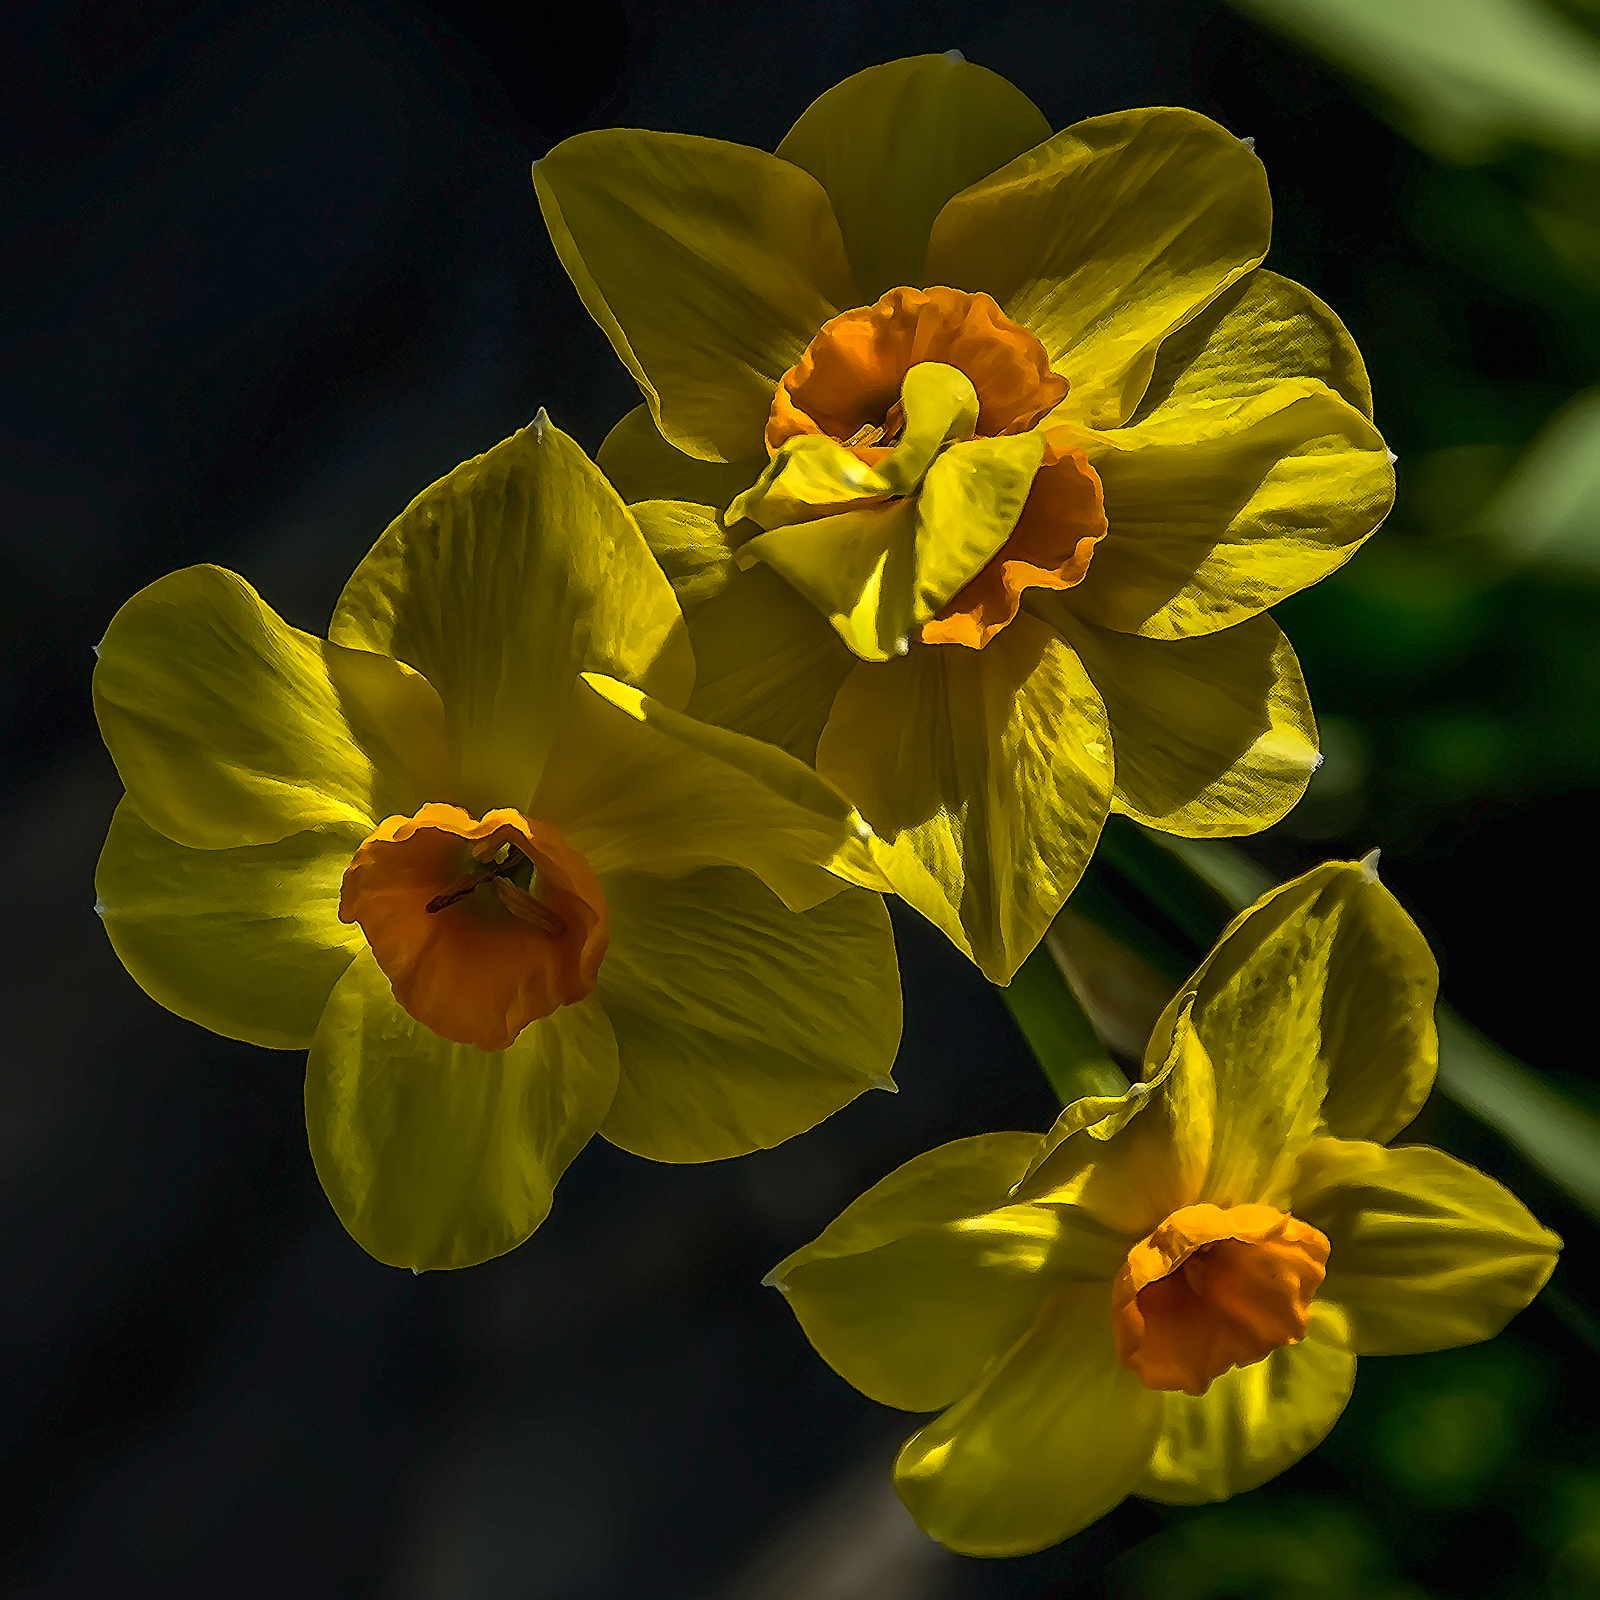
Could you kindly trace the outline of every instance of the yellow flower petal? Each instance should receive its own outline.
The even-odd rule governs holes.
[[[1008,982],[1081,876],[1108,810],[1112,774],[1104,709],[1078,658],[1037,619],[1021,615],[983,649],[913,645],[907,656],[884,664],[862,663],[841,687],[817,750],[818,771],[850,797],[880,837],[871,843],[875,861],[896,890],[975,960],[991,981]]]
[[[615,1145],[659,1161],[704,1161],[774,1146],[817,1124],[891,1071],[901,1034],[901,998],[892,934],[881,897],[849,888],[804,914],[789,911],[748,872],[712,868],[670,879],[629,872],[603,878],[614,936],[597,988],[616,1034],[622,1076],[601,1132]]]
[[[812,770],[777,748],[663,708],[632,688],[596,674],[586,674],[573,693],[570,711],[531,804],[531,814],[551,823],[599,876],[633,870],[673,877],[709,865],[737,866],[751,872],[795,911],[806,910],[839,891],[840,881],[825,869],[835,855],[865,857],[858,820],[849,802]]]
[[[629,412],[609,431],[594,460],[638,516],[634,502],[660,500],[683,501],[721,509],[752,484],[768,464],[765,451],[745,462],[709,462],[684,453],[667,442],[656,427],[648,406],[640,405]]]
[[[270,1048],[306,1049],[330,992],[364,942],[360,932],[338,921],[341,878],[365,830],[299,832],[267,845],[198,851],[174,843],[147,825],[126,798],[115,813],[96,871],[97,906],[117,957],[148,995],[177,1015],[227,1037]]]
[[[786,160],[741,146],[692,136],[612,129],[579,134],[555,146],[533,169],[535,189],[556,250],[586,306],[640,386],[660,431],[671,444],[703,460],[740,461],[761,455],[763,430],[775,385],[827,318],[860,302],[827,195],[814,178]]]
[[[1059,1542],[1108,1512],[1130,1492],[1145,1469],[1161,1417],[1159,1401],[1114,1357],[1107,1284],[1064,1286],[1045,1304],[1033,1326],[964,1398],[908,1441],[895,1466],[895,1486],[922,1529],[954,1551],[970,1555],[999,1556],[1029,1553]]]
[[[394,522],[356,569],[336,605],[329,636],[338,642],[396,657],[421,671],[440,693],[461,770],[460,792],[449,797],[477,814],[502,806],[523,807],[532,794],[567,706],[572,678],[582,669],[606,672],[681,706],[693,682],[693,663],[676,600],[632,519],[609,484],[573,441],[541,418],[429,488]]]
[[[1268,388],[1217,395],[1208,402],[1160,408],[1141,423],[1112,431],[1070,430],[1073,444],[1084,449],[1103,484],[1108,529],[1081,584],[1038,600],[1039,613],[1053,619],[1059,607],[1118,631],[1168,640],[1217,630],[1245,620],[1328,575],[1344,563],[1381,522],[1393,501],[1394,474],[1382,439],[1367,418],[1315,378],[1286,378]]]
[[[1368,1142],[1322,1139],[1306,1150],[1293,1198],[1294,1212],[1327,1235],[1331,1248],[1322,1296],[1345,1307],[1351,1318],[1353,1348],[1363,1355],[1421,1352],[1459,1346],[1492,1337],[1540,1291],[1552,1271],[1562,1242],[1532,1216],[1523,1203],[1495,1180],[1440,1151],[1421,1146],[1386,1149]]]
[[[1134,422],[1178,410],[1221,394],[1238,395],[1266,389],[1288,375],[1320,380],[1370,420],[1373,413],[1371,387],[1359,349],[1340,319],[1325,303],[1298,283],[1260,267],[1229,288],[1160,345],[1148,390],[1140,401]]]
[[[1264,614],[1210,635],[1178,640],[1154,640],[1101,628],[1058,611],[1051,617],[1079,656],[1104,701],[1112,732],[1115,774],[1112,808],[1146,825],[1186,837],[1232,836],[1254,832],[1277,822],[1301,797],[1319,761],[1315,723],[1295,652],[1274,622]]]
[[[1044,436],[1032,432],[1013,436],[969,440],[944,451],[929,466],[917,492],[882,505],[775,528],[740,545],[736,558],[743,567],[759,561],[773,567],[826,616],[853,653],[867,661],[884,662],[903,652],[918,628],[934,617],[1004,543],[1021,514],[1043,455]],[[797,439],[784,450],[813,454],[838,447],[826,440]],[[865,481],[872,469],[860,469]]]
[[[1162,1092],[1175,1125],[1207,1130],[1210,1154],[1197,1199],[1227,1205],[1262,1202],[1285,1208],[1296,1159],[1325,1123],[1335,1132],[1385,1138],[1415,1115],[1433,1082],[1437,1058],[1432,1009],[1438,974],[1419,932],[1368,867],[1352,862],[1329,862],[1270,892],[1235,919],[1156,1024],[1146,1059],[1164,1058],[1171,1041],[1192,1029],[1204,1052],[1180,1058]]]
[[[856,1254],[818,1258],[792,1268],[782,1280],[791,1307],[814,1347],[847,1382],[880,1403],[915,1411],[931,1411],[956,1402],[981,1379],[985,1368],[1028,1331],[1047,1296],[1064,1282],[1110,1279],[1123,1261],[1130,1241],[1108,1232],[1074,1208],[1012,1204],[948,1223],[916,1229],[893,1241]]]
[[[549,1211],[555,1182],[600,1124],[611,1101],[617,1074],[616,1046],[603,1009],[594,996],[531,1024],[506,1051],[489,1053],[443,1040],[410,1017],[395,999],[369,950],[357,956],[333,990],[308,1056],[305,1096],[307,1126],[317,1175],[343,1225],[371,1256],[390,1265],[432,1270],[472,1265],[510,1251],[530,1235]]]
[[[1319,1297],[1311,1304],[1309,1330],[1301,1342],[1280,1347],[1255,1364],[1223,1373],[1200,1398],[1174,1391],[1160,1394],[1161,1426],[1150,1465],[1133,1492],[1167,1504],[1193,1504],[1224,1499],[1268,1481],[1307,1454],[1327,1435],[1346,1405],[1355,1380],[1356,1360],[1344,1311]]]
[[[930,227],[946,200],[1051,136],[1050,124],[1028,98],[1003,78],[983,68],[948,55],[919,55],[868,68],[824,92],[802,115],[777,148],[777,155],[811,173],[828,193],[863,300],[869,302],[894,286],[923,284],[922,268]]]
[[[1097,428],[1116,428],[1131,414],[1148,384],[1159,342],[1260,261],[1268,246],[1271,213],[1264,170],[1246,146],[1214,122],[1189,110],[1162,108],[1125,111],[1077,123],[953,198],[933,222],[923,281],[992,294],[1010,317],[1034,331],[1050,354],[1052,367],[1071,381],[1066,414]]]
[[[348,826],[367,832],[378,818],[440,797],[424,790],[453,783],[438,696],[426,681],[393,661],[326,643],[289,626],[239,577],[215,566],[196,566],[167,575],[135,595],[117,612],[100,646],[93,684],[97,719],[124,785],[143,819],[172,840],[201,849],[267,844],[308,829]]]

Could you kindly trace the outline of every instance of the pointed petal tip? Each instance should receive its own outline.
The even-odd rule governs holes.
[[[899,1092],[898,1087],[889,1076],[878,1075],[869,1079],[869,1086],[895,1095]]]
[[[103,640],[92,644],[91,648],[94,655],[97,659],[100,657],[102,648]]]
[[[529,428],[536,441],[540,441],[550,426],[550,421],[546,408],[541,406],[529,424]]]
[[[1130,1083],[1126,1092],[1127,1095],[1139,1098],[1152,1093],[1152,1084],[1141,1080]]]
[[[1389,463],[1392,465],[1396,463],[1398,459],[1397,454],[1391,449],[1386,449],[1386,455]]]
[[[1323,765],[1325,758],[1324,754],[1319,751],[1314,753],[1313,759],[1311,765],[1312,772],[1316,772]]]
[[[106,913],[106,908],[105,903],[102,898],[97,897],[93,907],[95,915],[103,919]]]
[[[954,63],[964,63],[967,59],[962,51],[958,49],[950,49],[943,53],[945,59]]]
[[[851,825],[858,840],[864,842],[872,837],[873,828],[858,814],[852,818]]]
[[[902,635],[895,641],[894,648],[895,653],[900,656],[906,655],[909,650],[909,636]]]
[[[409,1269],[413,1275],[420,1276],[422,1273],[422,1269],[413,1267]]]
[[[1378,867],[1380,852],[1379,848],[1375,848],[1360,859],[1358,864],[1363,880],[1368,883],[1375,883],[1379,882]]]
[[[788,1290],[786,1284],[779,1275],[778,1269],[774,1268],[761,1279],[761,1286],[772,1288],[786,1294]]]
[[[1255,140],[1254,136],[1242,136],[1239,140],[1240,143],[1253,153],[1255,149]]]

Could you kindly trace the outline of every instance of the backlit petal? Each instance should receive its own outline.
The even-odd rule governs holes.
[[[872,843],[875,860],[898,892],[973,957],[991,981],[1008,982],[1081,876],[1107,813],[1111,783],[1109,738],[1102,704],[1075,654],[1037,619],[1021,615],[982,649],[913,645],[906,656],[884,664],[862,663],[842,686],[818,747],[818,770],[850,797],[880,837]]]
[[[956,1402],[979,1381],[989,1361],[1001,1356],[1028,1331],[1046,1298],[1063,1283],[1110,1278],[1120,1265],[1128,1244],[1074,1208],[1011,1204],[980,1215],[918,1229],[860,1254],[822,1257],[788,1268],[783,1280],[790,1306],[816,1350],[852,1385],[879,1403],[928,1412]]]
[[[1353,1348],[1362,1354],[1399,1354],[1449,1348],[1491,1338],[1540,1291],[1552,1271],[1562,1241],[1533,1217],[1523,1203],[1496,1181],[1439,1150],[1419,1146],[1388,1149],[1367,1142],[1324,1139],[1307,1150],[1293,1197],[1294,1211],[1326,1234],[1332,1246],[1323,1294],[1350,1313]]]
[[[684,453],[664,439],[655,424],[648,406],[641,405],[628,412],[608,433],[594,458],[625,502],[665,500],[683,501],[721,509],[752,484],[768,464],[765,450],[745,462],[728,463],[707,461]]]
[[[1394,473],[1382,438],[1363,414],[1315,378],[1286,378],[1270,387],[1218,393],[1191,404],[1163,406],[1135,425],[1106,432],[1064,428],[1100,475],[1109,530],[1081,584],[1040,601],[1041,614],[1052,617],[1059,606],[1106,627],[1168,639],[1215,631],[1257,614],[1339,568],[1382,521],[1393,501]]]
[[[1078,122],[951,199],[932,227],[922,281],[991,293],[1010,316],[1035,332],[1050,353],[1052,366],[1072,385],[1063,413],[1099,428],[1115,428],[1132,413],[1148,383],[1160,342],[1263,258],[1270,236],[1270,204],[1264,170],[1251,151],[1221,126],[1190,110],[1159,108],[1126,111]]]
[[[708,460],[739,461],[758,455],[774,387],[825,320],[864,298],[854,284],[827,195],[814,178],[786,160],[739,145],[684,135],[610,129],[581,133],[560,143],[534,166],[534,186],[557,253],[586,306],[636,380],[665,439],[684,451]]]
[[[95,874],[98,908],[117,956],[146,993],[175,1014],[228,1037],[271,1048],[306,1049],[333,987],[364,943],[359,931],[338,921],[341,878],[363,834],[359,827],[293,834],[272,844],[200,851],[174,843],[147,825],[126,798],[115,813]]]
[[[1282,1346],[1254,1364],[1225,1372],[1199,1398],[1171,1390],[1160,1395],[1161,1429],[1148,1470],[1134,1488],[1137,1494],[1168,1504],[1194,1504],[1223,1499],[1266,1482],[1306,1455],[1325,1437],[1343,1411],[1354,1384],[1356,1364],[1346,1316],[1340,1308],[1319,1298],[1311,1304],[1309,1328],[1303,1342]]]
[[[1145,1469],[1161,1416],[1159,1400],[1116,1360],[1112,1347],[1108,1284],[1063,1286],[1042,1308],[1034,1324],[963,1399],[908,1440],[895,1466],[895,1486],[923,1530],[956,1552],[984,1556],[1021,1555],[1060,1542],[1113,1508],[1131,1491]]]
[[[1154,640],[1099,627],[1057,612],[1052,618],[1079,656],[1106,705],[1115,755],[1113,808],[1149,826],[1186,837],[1231,836],[1255,832],[1278,821],[1302,796],[1319,760],[1315,722],[1295,652],[1271,618],[1261,615],[1219,632],[1182,640]]]
[[[599,670],[642,686],[674,704],[682,704],[692,683],[693,665],[678,607],[631,516],[598,470],[568,437],[541,420],[459,467],[412,502],[359,565],[335,607],[330,638],[396,657],[423,673],[440,693],[461,772],[460,794],[426,799],[452,799],[477,815],[498,807],[523,808],[534,791],[578,671]]]
[[[509,1049],[491,1053],[440,1039],[401,1009],[369,951],[357,956],[333,990],[308,1056],[305,1094],[307,1127],[318,1177],[343,1225],[370,1255],[390,1265],[427,1269],[465,1267],[505,1253],[527,1238],[548,1213],[556,1181],[602,1121],[616,1086],[616,1044],[597,996],[566,1007],[524,1029]]]
[[[828,192],[863,299],[870,301],[892,286],[921,284],[930,226],[948,199],[1051,136],[1050,124],[1028,98],[996,73],[948,55],[918,55],[871,67],[832,87],[809,106],[776,149],[778,155],[811,173]]]
[[[864,857],[858,820],[849,802],[811,769],[773,746],[666,709],[625,685],[591,673],[574,691],[571,708],[532,803],[532,814],[552,822],[599,875],[635,871],[674,877],[704,866],[737,866],[753,873],[794,910],[806,910],[840,889],[825,865],[841,852]]]
[[[425,679],[383,656],[324,642],[289,626],[238,576],[215,566],[195,566],[165,576],[135,595],[117,612],[100,646],[93,684],[97,719],[124,784],[143,820],[177,842],[206,849],[270,843],[308,829],[357,826],[363,833],[383,814],[414,807],[453,783],[438,695]]]
[[[674,879],[622,872],[604,877],[614,941],[600,975],[599,993],[615,1031],[622,1066],[617,1093],[601,1132],[620,1147],[659,1161],[709,1161],[773,1146],[817,1124],[891,1071],[901,1032],[901,999],[892,933],[881,896],[848,888],[804,914],[790,911],[748,872],[712,867]]]

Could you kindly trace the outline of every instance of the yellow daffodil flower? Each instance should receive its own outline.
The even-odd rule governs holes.
[[[868,1192],[772,1274],[817,1350],[848,1381],[882,1404],[939,1414],[904,1446],[894,1471],[898,1491],[922,1527],[952,1549],[979,1556],[1035,1551],[1076,1533],[1131,1493],[1179,1505],[1221,1499],[1268,1480],[1312,1449],[1336,1422],[1353,1388],[1357,1356],[1439,1350],[1491,1337],[1542,1288],[1560,1245],[1500,1183],[1436,1149],[1385,1145],[1417,1113],[1436,1076],[1436,968],[1422,936],[1366,863],[1329,863],[1270,893],[1234,921],[1159,1019],[1144,1058],[1145,1079],[1119,1098],[1084,1099],[1066,1108],[1048,1137],[1008,1132],[960,1140],[912,1160]]]
[[[1339,567],[1388,512],[1394,481],[1358,351],[1335,315],[1304,288],[1261,268],[1271,229],[1266,174],[1248,144],[1190,110],[1140,109],[1094,118],[1056,133],[1019,90],[954,53],[874,66],[829,90],[770,153],[703,138],[613,128],[566,139],[535,165],[535,186],[554,244],[581,297],[646,395],[598,456],[629,501],[660,500],[640,521],[683,599],[700,667],[692,713],[782,745],[831,779],[873,824],[876,871],[998,981],[1008,981],[1080,877],[1109,809],[1188,837],[1248,833],[1278,820],[1301,795],[1317,760],[1315,727],[1295,655],[1265,609]]]
[[[533,424],[424,492],[384,534],[344,588],[325,641],[291,628],[233,573],[195,566],[152,583],[121,608],[101,644],[93,688],[100,725],[126,789],[96,873],[101,915],[119,958],[147,992],[175,1013],[231,1038],[308,1051],[305,1113],[316,1170],[344,1226],[378,1260],[420,1269],[469,1265],[513,1248],[543,1220],[558,1177],[596,1130],[625,1149],[668,1162],[714,1159],[785,1141],[887,1077],[899,1039],[900,997],[892,939],[881,897],[842,884],[823,864],[865,829],[846,802],[808,768],[774,748],[683,716],[694,665],[673,593],[610,484],[542,414]]]

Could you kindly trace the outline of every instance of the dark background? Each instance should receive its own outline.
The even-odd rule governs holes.
[[[92,867],[119,788],[89,711],[91,647],[122,600],[167,569],[204,559],[239,568],[290,621],[320,632],[347,570],[415,492],[545,408],[591,452],[636,396],[548,248],[528,179],[528,162],[570,132],[622,122],[772,146],[816,93],[874,61],[952,46],[1017,83],[1056,125],[1133,104],[1188,104],[1257,139],[1278,207],[1273,266],[1313,287],[1345,317],[1371,363],[1380,422],[1400,457],[1401,510],[1347,574],[1281,609],[1330,730],[1328,768],[1300,813],[1253,848],[1278,871],[1383,845],[1386,879],[1429,931],[1459,1009],[1573,1095],[1592,1096],[1592,930],[1569,910],[1590,882],[1600,680],[1593,588],[1503,568],[1460,530],[1549,413],[1600,367],[1600,298],[1579,286],[1542,287],[1494,210],[1522,171],[1436,168],[1318,64],[1205,0],[907,3],[468,5],[147,0],[145,4],[7,5],[0,89],[7,121],[0,699],[4,1012],[0,1144],[6,1311],[0,1318],[0,1592],[43,1600],[107,1592],[531,1600],[685,1597],[862,1600],[1144,1592],[1169,1596],[1588,1594],[1600,1579],[1592,1324],[1537,1306],[1500,1342],[1444,1357],[1364,1364],[1354,1405],[1318,1455],[1265,1491],[1187,1519],[1133,1503],[1064,1549],[1009,1564],[948,1558],[909,1527],[884,1485],[907,1420],[861,1400],[815,1358],[761,1273],[877,1177],[922,1148],[983,1129],[1046,1126],[1056,1107],[994,993],[931,933],[900,917],[908,1019],[899,1082],[776,1152],[697,1170],[646,1166],[596,1142],[567,1175],[547,1225],[514,1255],[468,1272],[415,1277],[376,1265],[343,1234],[316,1185],[302,1130],[301,1059],[217,1039],[160,1011],[119,968],[93,916]],[[1509,1178],[1570,1241],[1569,1264],[1592,1259],[1591,1226],[1492,1136],[1440,1105],[1423,1131]]]

